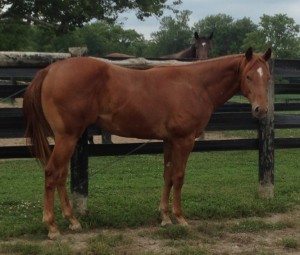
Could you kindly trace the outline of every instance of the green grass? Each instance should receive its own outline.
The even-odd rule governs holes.
[[[282,240],[282,245],[287,249],[297,249],[299,246],[299,241],[293,238],[287,237]]]
[[[71,254],[71,250],[69,246],[65,244],[59,242],[48,245],[46,247],[39,244],[33,244],[22,242],[16,242],[18,243],[10,244],[4,244],[0,245],[0,254],[8,254],[29,255],[67,255]]]
[[[235,233],[249,233],[261,231],[266,230],[277,230],[284,229],[290,227],[291,227],[288,223],[280,222],[272,223],[268,223],[262,220],[242,220],[242,221],[235,225],[230,228],[230,232]]]
[[[203,153],[192,153],[188,164],[182,198],[184,212],[188,219],[224,219],[266,215],[276,212],[283,212],[300,207],[300,170],[300,149],[276,150],[275,157],[275,197],[271,201],[257,198],[258,174],[258,151],[230,151]],[[108,227],[120,228],[156,225],[160,224],[160,216],[158,211],[163,181],[163,155],[144,155],[142,156],[130,156],[120,159],[116,157],[106,157],[90,158],[89,164],[90,174],[88,207],[89,205],[89,215],[79,219],[85,229]],[[34,160],[9,160],[0,162],[0,238],[5,239],[10,237],[31,236],[46,239],[47,231],[41,220],[42,216],[43,190],[44,176],[43,171]],[[69,225],[61,216],[59,205],[56,200],[56,218],[62,231],[67,231]]]
[[[97,237],[90,239],[88,247],[87,254],[108,255],[112,255],[117,253],[114,252],[114,248],[119,246],[122,245],[130,244],[131,240],[127,238],[122,235],[119,234],[111,237],[109,237],[102,235],[98,235]]]
[[[163,228],[158,229],[153,235],[154,238],[163,239],[182,240],[190,239],[192,235],[191,236],[191,232],[188,227],[177,225],[170,225],[170,226]]]

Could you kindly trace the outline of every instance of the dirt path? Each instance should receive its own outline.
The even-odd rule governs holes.
[[[102,236],[106,241],[117,236],[122,236],[125,241],[118,245],[114,246],[112,250],[115,253],[104,253],[107,254],[133,255],[148,254],[156,255],[161,254],[181,254],[180,251],[185,250],[190,251],[182,254],[250,254],[274,254],[278,255],[289,254],[300,254],[300,211],[293,211],[288,213],[278,214],[263,218],[253,218],[218,221],[189,221],[191,226],[184,235],[174,238],[162,235],[164,229],[158,226],[132,229],[130,228],[120,230],[112,229],[104,229],[86,230],[76,233],[63,233],[59,240],[53,241],[48,240],[38,241],[34,238],[16,238],[6,241],[0,241],[0,244],[14,244],[18,243],[37,244],[47,247],[52,246],[58,243],[68,245],[71,249],[73,254],[98,254],[96,253],[87,253],[91,245],[91,241],[97,237]]]

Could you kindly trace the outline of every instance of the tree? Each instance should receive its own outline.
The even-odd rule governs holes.
[[[189,20],[189,16],[191,15],[191,11],[186,10],[176,14],[175,18],[171,17],[172,16],[163,17],[160,23],[160,30],[151,34],[151,45],[149,46],[151,51],[151,57],[156,57],[173,53],[177,52],[186,48],[190,46],[193,42],[194,34],[191,30],[188,24]]]
[[[21,24],[14,22],[12,22],[8,24],[3,25],[5,24],[0,23],[0,50],[3,51],[9,51],[28,50],[32,50],[33,48],[31,42],[30,36],[32,33],[32,28],[23,24]]]
[[[31,24],[33,23],[52,28],[58,33],[66,33],[78,27],[80,27],[94,19],[98,20],[115,21],[120,13],[130,10],[135,10],[137,17],[142,20],[152,15],[161,16],[164,9],[170,9],[174,10],[177,5],[181,3],[181,0],[174,0],[171,5],[166,4],[167,0],[117,0],[119,1],[111,0],[55,0],[51,1],[47,0],[2,0],[0,4],[0,21],[5,22],[11,22],[11,20]]]
[[[88,47],[88,54],[92,56],[104,56],[109,53],[115,52],[119,52],[132,55],[140,56],[145,47],[145,40],[143,35],[139,34],[134,30],[125,30],[119,25],[108,24],[107,22],[101,21],[90,24],[87,24],[81,28],[78,28],[74,31],[61,35],[55,35],[53,31],[46,31],[35,26],[35,32],[32,38],[35,43],[36,41],[36,51],[42,51],[67,52],[69,47]]]
[[[81,35],[79,36],[87,47],[89,51],[89,55],[98,56],[103,56],[109,53],[116,52],[138,56],[142,55],[143,50],[145,42],[143,35],[139,34],[134,30],[125,30],[119,25],[112,25],[105,22],[97,22],[92,24],[83,26],[83,28],[77,29],[76,33]]]
[[[243,49],[242,48],[243,40],[247,33],[252,32],[256,30],[256,26],[249,18],[245,18],[235,21],[231,16],[223,14],[216,15],[211,15],[198,22],[194,25],[194,30],[198,31],[202,34],[208,34],[214,32],[212,51],[212,56],[221,56],[223,55],[240,53]]]
[[[272,52],[275,57],[300,57],[300,47],[298,33],[299,35],[300,28],[299,24],[296,24],[293,18],[289,18],[286,14],[278,14],[273,16],[265,15],[262,16],[257,31],[252,32],[247,35],[244,41],[244,45],[253,45],[256,51],[265,51],[265,48],[272,47]]]

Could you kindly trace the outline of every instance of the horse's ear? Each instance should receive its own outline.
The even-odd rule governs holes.
[[[194,36],[197,41],[199,38],[199,36],[197,32],[196,33],[195,31]]]
[[[251,46],[250,48],[248,48],[245,54],[247,60],[250,61],[251,60],[253,55],[253,50]]]
[[[209,37],[210,41],[213,37],[213,33],[212,31]]]
[[[267,48],[269,49],[264,53],[263,57],[265,61],[268,61],[271,57],[272,53],[272,49],[271,48]]]

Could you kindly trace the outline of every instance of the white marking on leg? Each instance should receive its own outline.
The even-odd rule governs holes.
[[[263,71],[262,67],[259,67],[257,70],[257,71],[261,78],[263,75]]]
[[[202,44],[203,48],[206,44],[206,42],[203,42]]]

